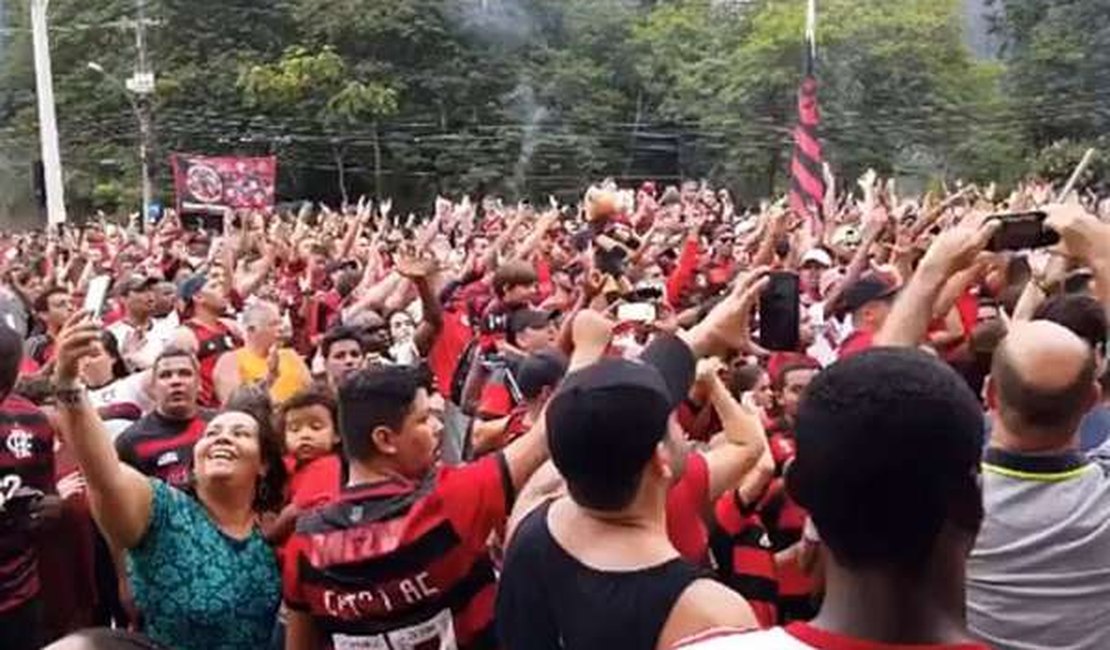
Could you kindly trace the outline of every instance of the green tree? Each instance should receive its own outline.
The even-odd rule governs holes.
[[[1005,133],[991,127],[992,117],[1007,111],[997,86],[997,71],[973,60],[963,41],[955,0],[914,0],[880,4],[851,0],[828,0],[822,3],[818,67],[826,154],[843,173],[854,174],[869,166],[890,172],[906,171],[974,176],[1001,172],[998,157],[1012,152]],[[743,10],[726,10],[708,3],[689,0],[656,10],[636,35],[651,60],[643,65],[654,77],[646,86],[664,88],[659,105],[664,114],[680,120],[693,120],[711,136],[720,136],[717,147],[710,149],[711,175],[741,179],[743,188],[760,195],[784,184],[803,51],[804,3],[770,0],[748,4]],[[898,160],[935,161],[923,169],[896,169]],[[691,33],[710,33],[702,43],[692,43]],[[968,143],[993,143],[985,153],[983,146],[968,147]]]
[[[354,79],[344,60],[329,46],[315,52],[298,46],[288,49],[278,61],[272,64],[247,66],[240,72],[239,85],[244,93],[248,107],[261,109],[271,117],[301,119],[325,131],[339,131],[369,120],[373,130],[375,195],[383,196],[379,121],[396,113],[398,109],[398,90],[387,81]],[[333,159],[337,168],[339,189],[344,203],[349,199],[345,176],[347,139],[340,134],[329,140]]]

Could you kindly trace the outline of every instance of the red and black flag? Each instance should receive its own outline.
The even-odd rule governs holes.
[[[817,134],[820,123],[820,116],[817,93],[818,86],[815,74],[816,37],[816,11],[815,0],[808,0],[804,75],[798,95],[798,121],[794,133],[794,151],[791,166],[790,206],[795,213],[820,220],[825,190],[822,147]]]

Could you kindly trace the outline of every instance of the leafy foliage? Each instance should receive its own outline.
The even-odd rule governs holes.
[[[499,191],[518,196],[575,195],[585,181],[608,175],[625,179],[707,177],[730,184],[749,202],[784,188],[803,51],[804,2],[787,0],[146,0],[151,58],[158,80],[153,102],[160,194],[169,200],[168,154],[175,151],[279,155],[281,195],[331,200],[360,193],[396,195],[403,209],[425,205],[435,193]],[[822,0],[818,63],[826,154],[840,175],[853,175],[868,167],[917,178],[1013,179],[1032,170],[1056,175],[1064,160],[1107,130],[1106,71],[1110,69],[1110,19],[1099,0],[994,0],[995,26],[1005,45],[1002,61],[976,60],[965,45],[960,0]],[[51,7],[53,65],[68,196],[74,211],[138,203],[137,126],[128,97],[118,84],[86,67],[93,60],[117,78],[129,76],[134,60],[134,0],[53,0]],[[0,214],[28,207],[30,162],[37,157],[34,82],[26,6],[9,8],[10,29],[0,50]]]

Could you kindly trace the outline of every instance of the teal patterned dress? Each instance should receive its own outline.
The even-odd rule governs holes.
[[[280,571],[273,551],[256,529],[246,540],[237,540],[223,534],[197,500],[157,479],[152,479],[153,495],[151,521],[142,541],[127,553],[128,574],[136,604],[143,615],[144,632],[155,641],[175,650],[252,650],[268,646],[280,600]]]

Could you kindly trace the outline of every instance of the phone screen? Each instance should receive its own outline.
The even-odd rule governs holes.
[[[1029,212],[1025,213],[995,215],[989,218],[999,220],[1002,224],[992,237],[987,248],[991,252],[1037,249],[1054,245],[1060,241],[1059,234],[1043,226],[1048,214],[1041,212]]]
[[[656,320],[656,309],[654,304],[646,302],[630,303],[622,304],[617,307],[617,317],[620,322],[632,322],[647,323]]]
[[[770,280],[761,297],[759,311],[760,343],[765,348],[778,351],[793,351],[797,349],[800,339],[800,283],[797,274],[786,272],[776,272],[769,275]]]
[[[99,317],[101,313],[106,300],[111,279],[110,275],[101,275],[93,278],[89,281],[88,290],[86,294],[84,303],[83,310],[91,314],[95,317]]]

